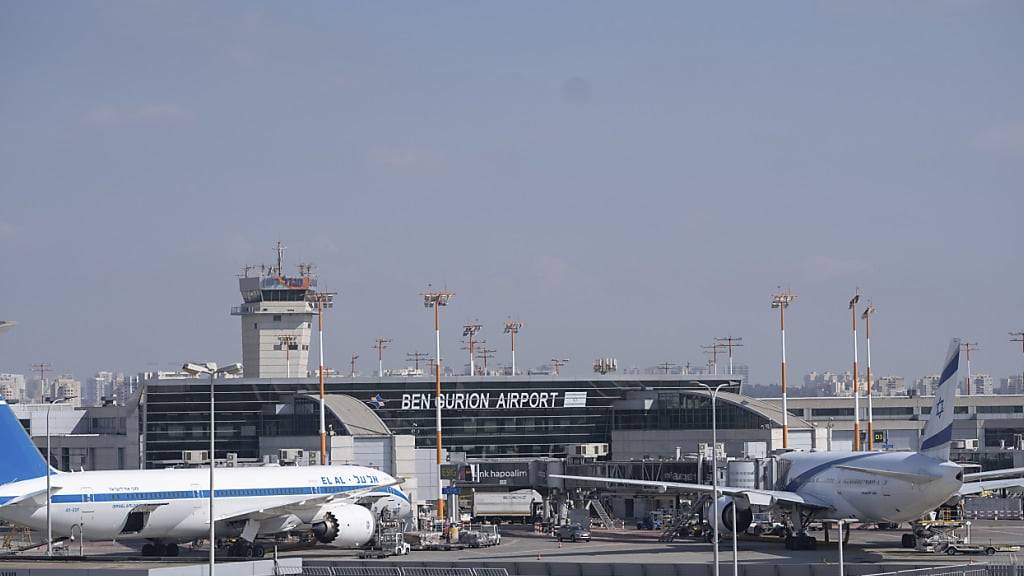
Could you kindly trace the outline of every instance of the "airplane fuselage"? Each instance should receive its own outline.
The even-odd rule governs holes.
[[[209,532],[209,469],[169,469],[163,470],[79,472],[52,474],[51,520],[54,537],[78,535],[79,529],[87,540],[109,540],[148,539],[183,542],[203,537]],[[215,519],[257,508],[263,509],[294,502],[297,496],[308,494],[313,496],[351,491],[393,482],[392,476],[376,470],[357,466],[311,466],[307,467],[265,467],[219,468],[215,474]],[[0,518],[43,531],[46,527],[45,491],[31,501],[0,508]],[[280,533],[306,526],[314,520],[314,510],[263,520],[260,534]],[[0,486],[0,505],[22,495],[46,490],[46,477],[40,477]],[[386,487],[367,494],[381,505],[387,505],[403,516],[410,514],[409,498],[396,487]],[[217,522],[218,535],[233,536],[241,532],[244,523]]]
[[[918,519],[940,506],[957,493],[962,483],[962,468],[953,462],[939,460],[914,452],[791,452],[780,457],[784,471],[777,488],[799,494],[813,501],[829,503],[837,518],[855,518],[863,522],[904,522]],[[850,468],[861,468],[895,473],[887,475],[855,470]]]

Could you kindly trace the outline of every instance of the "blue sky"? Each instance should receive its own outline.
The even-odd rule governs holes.
[[[429,281],[458,293],[443,320],[445,354],[459,360],[460,324],[478,318],[501,361],[509,354],[499,324],[510,314],[524,320],[519,356],[527,367],[569,357],[568,372],[585,373],[594,357],[616,356],[623,367],[703,360],[698,347],[716,336],[743,336],[739,354],[759,383],[777,381],[777,318],[767,304],[779,284],[800,294],[787,319],[792,373],[848,367],[851,360],[846,303],[856,286],[876,305],[872,356],[876,373],[916,376],[935,371],[952,335],[980,342],[973,366],[1000,376],[1022,369],[1024,356],[1007,341],[1009,331],[1024,330],[1024,268],[1020,255],[1024,162],[1023,6],[1018,2],[726,3],[219,3],[149,2],[7,2],[0,9],[0,256],[8,276],[0,293],[0,315],[21,324],[0,342],[0,371],[24,372],[37,361],[83,376],[98,369],[163,369],[189,358],[231,361],[240,358],[239,321],[227,314],[238,298],[235,276],[243,264],[270,261],[275,240],[286,243],[288,262],[314,261],[325,286],[342,294],[329,320],[328,363],[341,367],[357,351],[368,370],[375,336],[393,337],[392,366],[405,352],[432,348],[432,320],[416,296]]]

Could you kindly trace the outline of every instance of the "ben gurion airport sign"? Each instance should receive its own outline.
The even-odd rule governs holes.
[[[439,397],[441,408],[449,410],[466,409],[510,409],[533,408],[565,408],[586,407],[587,391],[567,392],[563,394],[557,392],[503,392],[499,393],[479,392],[443,394]],[[402,395],[401,410],[417,410],[436,409],[438,402],[433,393],[406,393]]]

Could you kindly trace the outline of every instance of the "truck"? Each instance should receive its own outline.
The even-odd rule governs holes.
[[[534,489],[522,489],[508,492],[488,492],[476,491],[472,499],[472,516],[476,522],[489,521],[499,523],[503,521],[526,522],[532,522],[536,511],[542,503],[542,496]]]

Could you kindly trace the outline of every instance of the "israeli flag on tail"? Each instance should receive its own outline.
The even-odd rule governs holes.
[[[920,449],[921,453],[933,458],[944,461],[949,459],[954,416],[954,407],[958,384],[957,376],[958,372],[961,343],[959,339],[953,339],[943,367],[941,375],[935,389],[935,397],[931,412],[925,428]]]

